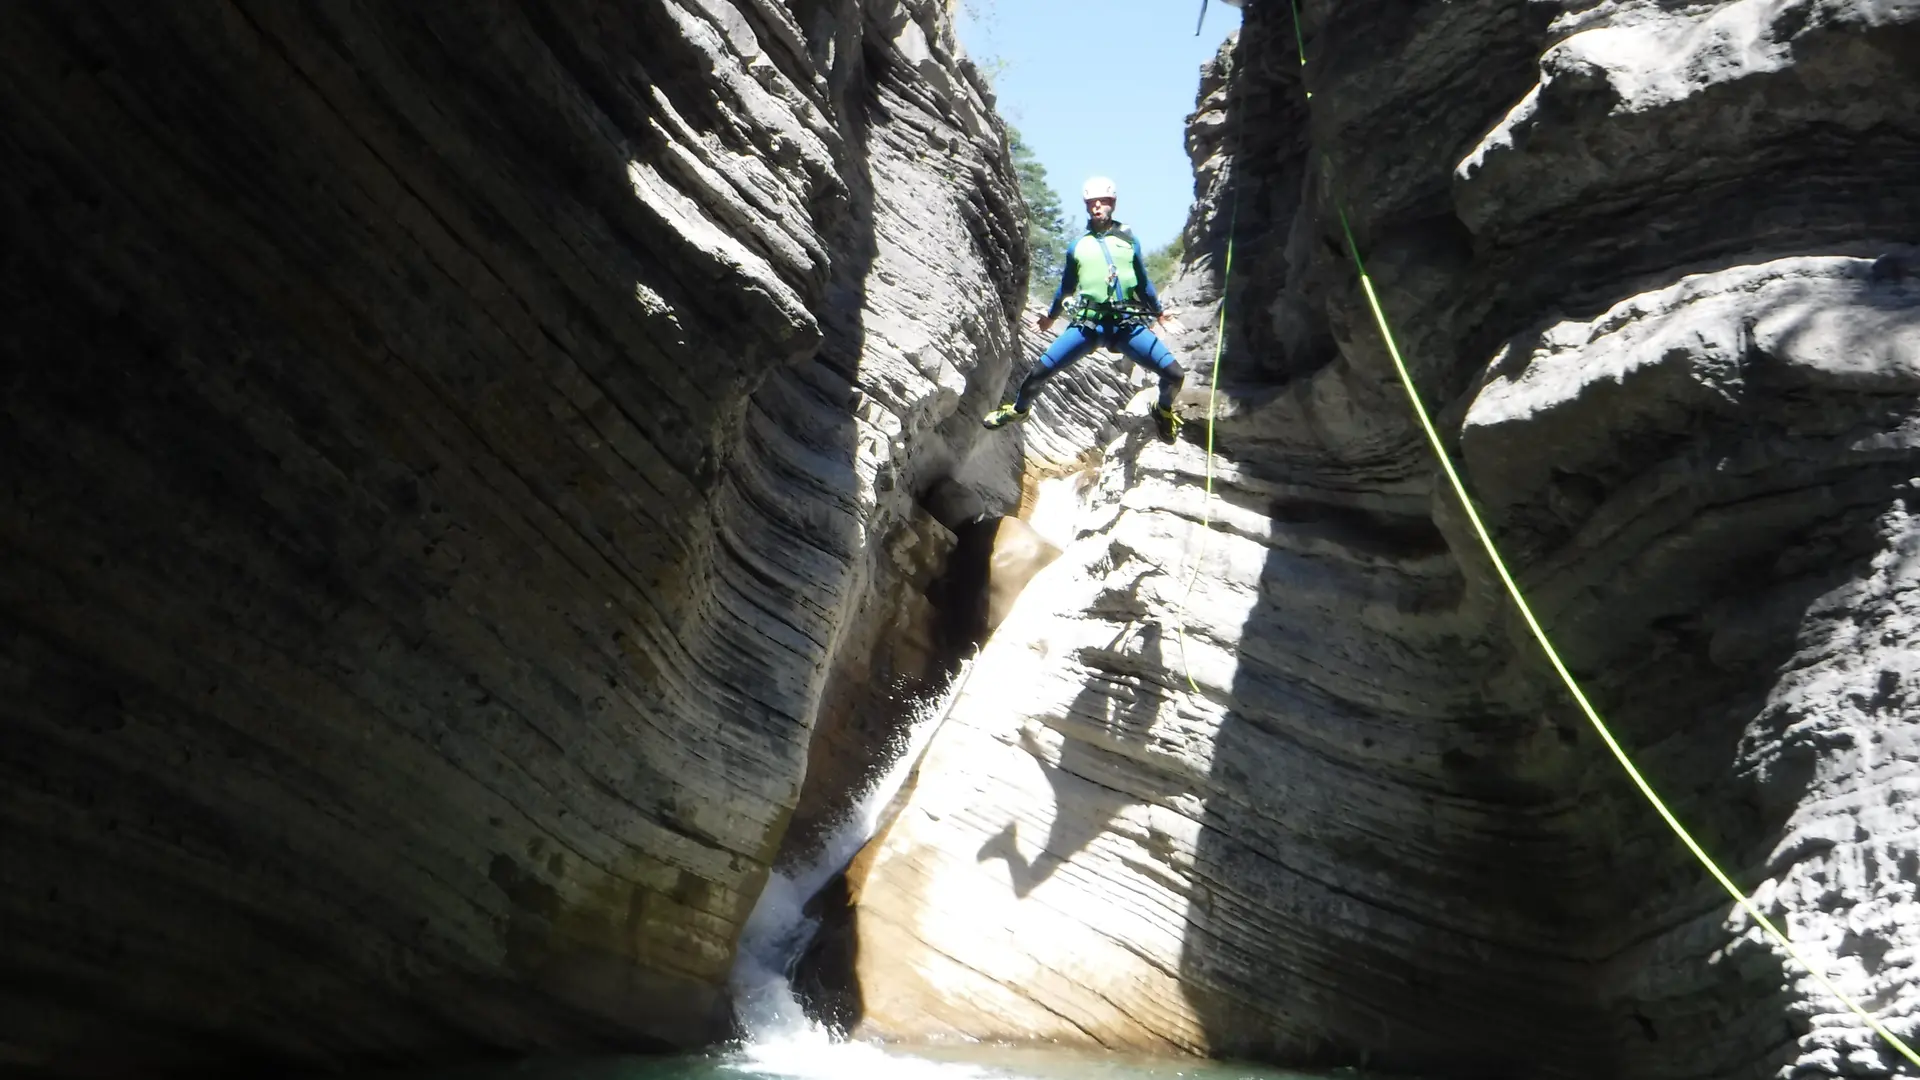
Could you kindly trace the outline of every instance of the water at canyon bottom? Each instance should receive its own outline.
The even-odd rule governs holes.
[[[1154,1059],[1056,1049],[982,1045],[933,1048],[886,1047],[855,1041],[755,1039],[737,1048],[681,1057],[607,1059],[581,1063],[528,1063],[509,1068],[438,1075],[432,1080],[1307,1080],[1303,1075],[1255,1066],[1190,1059]]]
[[[817,928],[803,906],[838,874],[883,823],[883,817],[966,682],[964,667],[942,692],[921,703],[910,716],[891,761],[811,857],[772,875],[745,928],[731,980],[739,1028],[746,1034],[738,1044],[691,1056],[604,1059],[584,1062],[527,1062],[509,1067],[439,1074],[426,1080],[1304,1080],[1303,1074],[1192,1058],[1147,1058],[1055,1048],[965,1044],[907,1047],[847,1039],[808,1018],[791,985],[792,969]]]

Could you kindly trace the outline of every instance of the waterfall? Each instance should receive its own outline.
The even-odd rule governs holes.
[[[817,928],[817,921],[804,915],[803,906],[843,869],[878,830],[891,803],[922,758],[927,746],[964,688],[974,662],[969,657],[939,693],[922,700],[912,710],[895,743],[890,763],[878,771],[843,818],[829,830],[819,848],[804,864],[772,873],[745,925],[730,980],[738,1022],[748,1047],[824,1047],[834,1042],[833,1034],[806,1016],[790,984],[793,968]]]

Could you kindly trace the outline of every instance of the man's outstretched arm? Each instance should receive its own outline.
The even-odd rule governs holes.
[[[1058,287],[1044,319],[1049,322],[1061,313],[1064,300],[1077,286],[1077,263],[1074,257],[1074,248],[1077,244],[1077,239],[1074,244],[1069,245],[1065,254]]]

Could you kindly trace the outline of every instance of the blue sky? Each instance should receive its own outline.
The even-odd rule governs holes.
[[[1020,131],[1040,160],[1068,210],[1071,226],[1080,222],[1079,190],[1086,176],[1100,174],[1114,178],[1120,194],[1116,217],[1130,226],[1150,251],[1178,235],[1192,200],[1192,176],[1184,145],[1184,119],[1193,110],[1199,68],[1239,24],[1240,11],[1219,0],[1209,2],[1202,36],[1193,36],[1200,0],[962,0],[957,30],[969,55],[992,77],[1001,114]]]

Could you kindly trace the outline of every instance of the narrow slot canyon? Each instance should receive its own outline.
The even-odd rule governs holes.
[[[1199,72],[1185,137],[1194,191],[1158,331],[1186,370],[1174,438],[1155,428],[1155,376],[1104,350],[1056,376],[1020,422],[983,427],[1049,345],[1031,296],[1030,207],[995,84],[962,46],[945,0],[540,0],[453,6],[63,1],[0,11],[0,1074],[39,1078],[362,1076],[1090,1078],[1362,1076],[1665,1080],[1920,1076],[1920,329],[1920,7],[1906,0],[1238,2],[1238,29]],[[1720,868],[1828,982],[1811,975],[1732,900],[1625,774],[1530,635],[1410,409],[1395,351],[1518,589],[1627,756]]]

